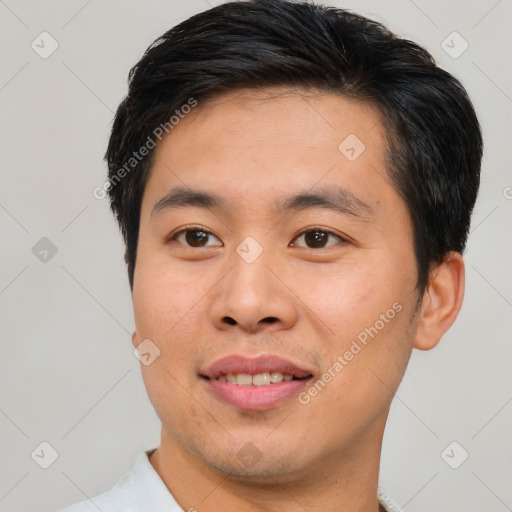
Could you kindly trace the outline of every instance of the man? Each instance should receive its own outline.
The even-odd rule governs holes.
[[[378,486],[381,445],[388,412],[413,349],[432,350],[457,317],[464,295],[464,262],[462,256],[478,188],[482,147],[479,123],[464,88],[454,77],[437,67],[428,51],[387,31],[382,25],[344,10],[285,0],[229,2],[186,20],[156,41],[131,71],[129,92],[117,111],[106,156],[109,167],[108,194],[123,235],[135,317],[133,338],[149,398],[162,422],[161,445],[140,455],[134,466],[109,492],[70,507],[64,511],[302,511],[377,512],[394,508]]]

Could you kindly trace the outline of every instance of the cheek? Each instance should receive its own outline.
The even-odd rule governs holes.
[[[190,386],[196,374],[190,369],[200,357],[204,349],[208,301],[207,294],[218,279],[218,272],[208,270],[207,266],[189,265],[187,269],[183,264],[171,264],[167,261],[159,261],[155,258],[141,259],[136,272],[133,291],[133,302],[136,332],[139,340],[150,339],[159,347],[160,354],[156,362],[160,368],[153,370],[151,366],[141,368],[150,389],[165,387],[172,389],[179,388],[180,384],[186,387]]]
[[[386,413],[402,378],[411,352],[411,344],[407,312],[396,302],[381,308],[375,305],[370,313],[363,307],[364,313],[355,318],[348,315],[344,316],[345,322],[340,322],[340,326],[325,348],[323,374],[305,391],[309,396],[303,396],[304,401],[310,400],[308,421],[311,429],[323,432],[326,436],[334,434],[326,425],[350,423],[347,435],[351,432],[360,431]],[[335,431],[334,436],[343,438],[345,434]],[[385,320],[380,319],[382,313]]]
[[[302,290],[304,301],[308,306],[312,318],[317,317],[323,321],[325,337],[322,345],[325,369],[331,368],[341,358],[342,370],[334,371],[338,385],[334,384],[333,388],[340,387],[344,394],[350,387],[352,395],[361,397],[366,393],[371,393],[371,388],[379,380],[372,371],[392,387],[400,380],[411,351],[411,335],[409,321],[410,296],[408,292],[412,282],[410,275],[402,276],[396,265],[392,267],[382,259],[380,264],[376,262],[372,265],[359,265],[336,275],[316,276],[315,280],[303,280]]]
[[[346,340],[356,336],[359,331],[372,324],[396,301],[400,298],[400,282],[390,276],[391,270],[386,268],[384,261],[362,262],[346,262],[333,271],[332,267],[312,273],[300,272],[300,280],[296,277],[295,288],[297,293],[309,310],[320,318],[328,328],[329,338],[335,340]]]
[[[164,265],[152,264],[141,264],[136,270],[133,292],[133,303],[136,327],[138,335],[165,341],[171,331],[178,329],[186,323],[186,318],[195,308],[208,289],[203,280],[196,276],[174,269],[168,262]]]
[[[134,282],[133,302],[136,331],[138,340],[149,339],[159,348],[159,356],[148,366],[141,364],[141,372],[149,398],[163,423],[167,425],[172,425],[183,420],[183,412],[180,404],[185,404],[191,397],[185,392],[191,385],[195,374],[190,371],[191,363],[197,356],[198,350],[197,341],[201,339],[199,332],[201,325],[197,320],[197,315],[201,314],[200,305],[201,290],[198,284],[191,285],[190,278],[182,272],[178,273],[168,265],[158,265],[148,261],[138,266]],[[190,409],[187,414],[192,414]]]

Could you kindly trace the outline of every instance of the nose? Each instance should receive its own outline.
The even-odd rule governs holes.
[[[265,252],[255,261],[249,263],[235,253],[231,259],[231,271],[219,282],[210,311],[211,321],[220,330],[239,329],[246,333],[256,334],[263,330],[270,331],[276,331],[289,328],[296,323],[298,314],[296,297],[291,289],[287,286],[285,274],[276,261],[272,262]]]

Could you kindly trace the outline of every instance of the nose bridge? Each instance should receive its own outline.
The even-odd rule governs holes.
[[[246,237],[235,249],[229,259],[229,266],[231,270],[222,282],[222,290],[215,300],[215,304],[212,309],[213,319],[217,326],[224,328],[228,325],[238,325],[245,330],[253,331],[264,325],[273,324],[275,329],[289,327],[296,319],[296,306],[291,293],[276,277],[277,269],[280,265],[278,255],[273,251],[272,246],[264,246],[252,237]]]
[[[231,257],[232,270],[229,282],[228,293],[234,298],[238,298],[237,303],[244,303],[249,305],[253,302],[254,307],[267,303],[275,291],[276,285],[275,278],[268,268],[275,259],[272,253],[272,248],[268,246],[265,248],[252,237],[246,237],[236,248]]]

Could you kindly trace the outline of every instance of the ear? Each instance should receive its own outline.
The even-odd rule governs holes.
[[[450,252],[444,261],[431,272],[431,277],[422,299],[414,341],[413,347],[420,350],[430,350],[438,344],[441,338],[454,322],[461,308],[464,295],[465,283],[465,267],[462,255],[457,252]]]
[[[135,349],[139,344],[139,340],[137,336],[136,332],[135,330],[132,334],[132,344]]]

